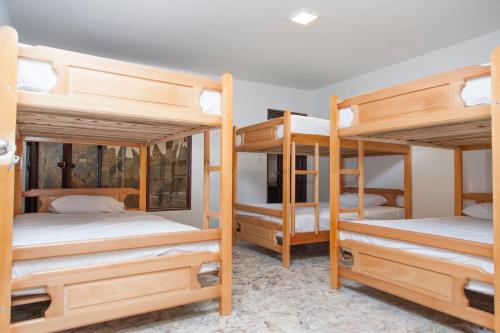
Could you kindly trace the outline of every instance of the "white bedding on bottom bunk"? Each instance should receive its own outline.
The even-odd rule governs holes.
[[[399,219],[404,218],[404,209],[399,207],[378,206],[376,207],[365,207],[365,217],[368,219]],[[296,232],[310,232],[314,231],[314,208],[310,207],[304,208],[297,208],[296,211],[295,228]],[[329,230],[330,226],[330,218],[329,203],[323,201],[319,206],[319,224],[320,230]],[[244,211],[238,211],[238,214],[253,216],[262,218],[266,220],[281,224],[282,220],[281,218]],[[281,210],[282,210],[282,203],[270,204],[261,204],[250,204],[248,205]],[[352,220],[357,219],[357,213],[342,213],[340,218],[347,220]]]
[[[197,230],[197,228],[171,221],[159,216],[143,212],[128,212],[124,213],[78,214],[59,214],[47,213],[25,214],[16,217],[14,221],[13,246],[19,246],[98,239],[103,238],[133,236],[139,235]],[[219,245],[217,241],[209,241],[196,243],[152,247],[87,254],[39,259],[18,261],[14,262],[12,270],[12,278],[18,278],[36,272],[103,264],[175,254],[202,251],[219,252]],[[218,263],[207,263],[199,271],[203,273],[213,271],[218,268]],[[29,294],[43,292],[43,290],[30,290]],[[20,291],[14,294],[18,295],[24,292]]]
[[[386,221],[378,220],[352,221],[358,223],[429,234],[483,243],[492,244],[493,240],[493,230],[492,221],[482,220],[466,217],[446,217],[442,218],[434,218]],[[482,269],[486,272],[493,273],[494,267],[491,258],[464,254],[452,251],[420,245],[407,242],[371,236],[369,235],[344,231],[340,231],[340,240],[353,240],[373,245],[400,250],[463,264]],[[470,281],[465,288],[485,294],[493,295],[494,291],[493,287],[487,284],[475,281]]]

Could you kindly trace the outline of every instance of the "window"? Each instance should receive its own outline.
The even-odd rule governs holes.
[[[139,188],[139,175],[140,153],[138,148],[102,145],[67,144],[40,142],[28,142],[27,147],[27,188],[77,188],[124,187]],[[191,138],[185,138],[151,146],[148,150],[148,181],[147,210],[173,210],[190,209]],[[125,203],[128,208],[139,208],[138,196],[129,196]],[[28,198],[26,202],[26,212],[34,211],[37,204]]]
[[[154,145],[149,147],[148,152],[148,198],[147,196],[148,209],[153,211],[160,210],[187,210],[191,208],[191,137],[189,137]]]

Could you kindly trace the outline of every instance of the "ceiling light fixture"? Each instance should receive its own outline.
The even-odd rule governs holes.
[[[302,25],[306,25],[317,19],[319,17],[316,15],[305,11],[301,11],[301,12],[294,16],[289,19],[294,22]]]

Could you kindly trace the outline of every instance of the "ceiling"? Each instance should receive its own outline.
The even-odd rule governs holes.
[[[201,73],[219,75],[226,71],[241,79],[304,89],[314,89],[410,58],[500,29],[500,1],[496,0],[314,0],[99,0],[8,0],[11,24],[19,31],[21,42],[45,45],[136,62]],[[307,9],[319,14],[320,18],[307,26],[300,26],[287,19],[301,9]]]

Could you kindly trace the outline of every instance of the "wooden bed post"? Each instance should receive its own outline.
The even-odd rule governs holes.
[[[405,218],[408,219],[412,218],[412,181],[411,158],[411,148],[410,146],[408,153],[404,154],[404,200]]]
[[[231,298],[232,282],[232,200],[232,179],[233,135],[233,124],[232,119],[233,97],[233,77],[229,74],[224,74],[221,79],[222,81],[222,124],[220,132],[220,214],[221,241],[220,243],[221,253],[221,269],[220,280],[221,285],[220,308],[219,310],[221,315],[229,315],[232,310]]]
[[[237,174],[238,174],[237,170],[238,166],[237,161],[238,154],[237,149],[237,128],[238,127],[234,126],[233,131],[233,166],[232,168],[233,172],[232,177],[233,175],[233,182],[232,199],[233,197],[232,206],[232,245],[235,246],[237,242],[237,227],[236,214],[236,210],[235,206],[237,201]]]
[[[364,159],[365,153],[365,145],[363,141],[359,140],[358,143],[358,172],[359,170],[358,179],[358,218],[363,221],[364,217],[364,213],[365,207],[364,202],[365,172],[365,163]]]
[[[203,176],[203,190],[204,194],[203,198],[203,221],[202,228],[206,230],[209,226],[209,222],[210,216],[209,218],[210,202],[210,131],[204,131],[204,155],[203,171],[204,169]]]
[[[454,151],[454,208],[455,216],[461,216],[463,207],[463,153],[462,148],[456,148]]]
[[[340,288],[340,277],[339,273],[340,253],[338,233],[338,226],[340,198],[340,140],[338,136],[338,117],[339,117],[337,104],[339,99],[337,96],[331,96],[330,101],[330,262],[331,284],[332,288],[336,289]]]
[[[16,155],[20,157],[21,160],[16,164],[15,169],[15,180],[14,203],[14,217],[22,213],[22,202],[23,180],[23,165],[22,161],[23,153],[24,138],[19,136],[16,140]]]
[[[291,161],[291,141],[290,127],[291,123],[291,112],[285,111],[283,119],[283,168],[282,172],[283,176],[283,191],[282,195],[283,201],[283,221],[282,258],[282,262],[285,267],[290,267],[290,193],[290,183],[291,179],[290,175]]]
[[[9,162],[7,161],[0,164],[0,183],[3,190],[0,193],[0,212],[1,216],[0,221],[0,332],[10,332],[11,296],[12,241],[12,231],[14,208],[14,181],[15,177],[14,168],[10,167]],[[2,116],[2,120],[0,123],[0,139],[12,144],[16,141],[16,125],[17,91],[16,92],[17,78],[18,36],[15,30],[9,27],[0,27],[0,109]]]
[[[140,184],[139,189],[140,187],[139,202],[139,211],[146,211],[147,207],[147,157],[148,159],[147,152],[148,152],[147,145],[141,143],[140,148]]]
[[[492,88],[491,114],[492,118],[491,122],[492,126],[492,159],[493,181],[493,228],[494,233],[493,252],[494,269],[495,303],[495,330],[500,333],[500,294],[499,290],[500,282],[500,171],[500,84],[500,47],[498,47],[492,52],[491,66]]]

